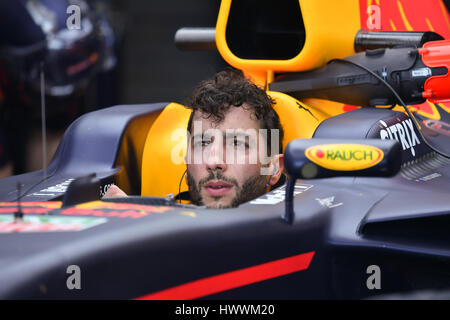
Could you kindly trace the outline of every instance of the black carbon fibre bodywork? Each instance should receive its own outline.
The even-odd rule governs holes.
[[[207,299],[351,299],[395,293],[403,293],[426,289],[450,289],[450,196],[450,160],[425,150],[422,155],[416,147],[417,157],[412,161],[406,158],[399,173],[393,177],[340,177],[311,180],[297,180],[294,199],[295,220],[290,225],[281,219],[285,209],[283,186],[237,208],[217,210],[163,203],[169,208],[164,212],[146,215],[140,218],[110,217],[102,224],[76,232],[0,233],[0,299],[102,299],[106,298],[131,299],[202,279],[310,252],[314,255],[307,269],[203,296]],[[45,189],[41,183],[42,171],[0,180],[0,201],[13,201],[17,199],[16,184],[20,181],[29,192],[21,201],[44,201],[62,199],[64,192],[57,193],[44,190],[62,182],[95,173],[106,183],[112,180],[116,171],[114,167],[123,133],[133,120],[161,110],[167,103],[153,105],[119,106],[90,113],[77,120],[68,130],[49,169]],[[68,290],[66,269],[71,264],[81,268],[81,290]],[[379,266],[381,273],[381,289],[369,289],[367,268],[372,265]],[[162,199],[132,197],[128,203],[160,206]],[[375,117],[367,128],[371,133],[380,116],[387,121],[385,111]],[[365,111],[367,117],[373,117],[374,110],[365,109],[352,113],[360,117]],[[48,216],[64,216],[63,209],[49,209]],[[448,137],[442,136],[441,143],[448,145]],[[326,137],[324,126],[319,135]],[[346,120],[350,121],[352,115],[349,111]],[[0,216],[13,215],[4,211]]]

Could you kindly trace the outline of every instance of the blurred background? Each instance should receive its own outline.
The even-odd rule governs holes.
[[[220,0],[196,0],[193,4],[180,0],[153,1],[143,0],[0,0],[0,177],[42,169],[43,165],[42,147],[41,82],[41,71],[45,70],[46,138],[46,162],[49,163],[67,126],[83,113],[119,104],[133,104],[163,102],[176,102],[183,103],[197,83],[224,68],[226,64],[216,51],[181,51],[174,45],[174,35],[180,27],[215,27]],[[81,7],[81,34],[75,39],[68,33],[66,22],[71,13],[65,12],[72,3]]]
[[[217,51],[181,51],[176,48],[173,40],[176,30],[182,27],[215,27],[220,1],[216,0],[197,0],[192,3],[180,0],[155,1],[137,0],[126,1],[122,0],[110,0],[111,5],[115,12],[122,17],[124,29],[123,43],[121,49],[118,77],[122,86],[119,92],[118,103],[141,103],[159,101],[181,101],[188,96],[195,85],[200,81],[211,76],[225,65]]]

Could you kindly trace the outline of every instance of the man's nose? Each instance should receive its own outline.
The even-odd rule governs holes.
[[[227,166],[224,160],[224,155],[223,144],[220,143],[216,141],[215,142],[211,144],[209,150],[206,152],[205,159],[206,166],[208,170],[213,170],[220,169],[221,171],[225,171],[227,167]]]

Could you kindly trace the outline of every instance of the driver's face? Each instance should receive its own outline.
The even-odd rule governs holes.
[[[202,204],[211,208],[222,208],[233,207],[262,195],[265,191],[268,176],[262,175],[260,170],[262,166],[258,147],[265,148],[266,144],[262,143],[263,139],[259,133],[260,123],[247,108],[239,107],[231,107],[225,115],[224,120],[217,124],[210,119],[204,118],[202,112],[195,112],[193,119],[189,147],[191,156],[202,152],[202,161],[187,163],[187,173],[186,177],[192,199],[195,204]],[[237,154],[231,160],[227,156],[233,148]],[[217,129],[216,135],[210,135],[211,129]],[[255,132],[253,136],[246,133]],[[230,133],[235,134],[232,139]],[[257,155],[256,162],[253,155]]]

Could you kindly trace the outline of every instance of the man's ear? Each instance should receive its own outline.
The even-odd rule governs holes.
[[[273,171],[270,178],[269,183],[272,186],[276,184],[280,178],[283,172],[284,168],[284,154],[279,154],[275,156],[274,156],[272,161],[273,167]]]

